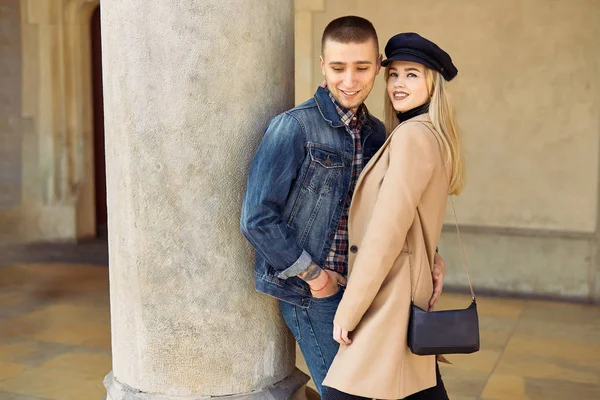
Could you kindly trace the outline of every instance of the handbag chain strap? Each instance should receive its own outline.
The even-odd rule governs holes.
[[[450,201],[451,201],[457,234],[459,241],[464,265],[471,294],[472,300],[475,301],[475,296],[469,272],[465,249],[463,241],[461,236],[454,203],[453,196],[449,195]],[[406,238],[406,243],[409,259],[409,265],[410,269],[409,273],[410,277],[411,293],[411,302],[414,302],[414,292],[415,288],[413,284],[413,269],[412,256],[408,241],[408,234]],[[431,128],[423,121],[418,121],[427,127],[432,133],[437,143],[445,175],[448,182],[448,188],[450,185],[449,175],[447,174],[446,165],[440,143],[440,141]]]

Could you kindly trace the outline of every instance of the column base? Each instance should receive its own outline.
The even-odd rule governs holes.
[[[105,377],[104,382],[107,392],[106,400],[205,400],[203,399],[235,400],[306,400],[305,385],[310,378],[303,372],[296,368],[294,372],[284,380],[262,390],[243,394],[239,394],[227,396],[177,396],[173,397],[156,394],[148,394],[122,383],[115,379],[112,371]]]

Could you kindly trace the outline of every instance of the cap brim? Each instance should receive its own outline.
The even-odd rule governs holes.
[[[385,67],[389,66],[393,61],[406,61],[415,62],[424,65],[433,70],[437,70],[438,69],[426,60],[417,56],[410,54],[396,54],[387,59],[382,61],[381,66]]]

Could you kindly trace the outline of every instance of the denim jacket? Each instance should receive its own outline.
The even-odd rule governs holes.
[[[311,296],[308,285],[296,275],[305,270],[311,262],[322,266],[330,249],[342,211],[343,204],[348,192],[351,178],[354,147],[352,135],[348,132],[326,90],[319,88],[312,99],[274,118],[268,126],[251,164],[241,214],[241,231],[256,250],[255,277],[256,290],[296,305],[307,307]],[[362,130],[363,151],[365,165],[383,144],[385,140],[384,124],[370,115]]]

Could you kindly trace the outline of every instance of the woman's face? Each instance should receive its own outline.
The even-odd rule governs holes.
[[[393,61],[389,67],[389,76],[387,82],[387,92],[395,110],[399,112],[405,112],[422,105],[429,101],[430,97],[425,76],[425,68],[422,64],[406,61]]]

